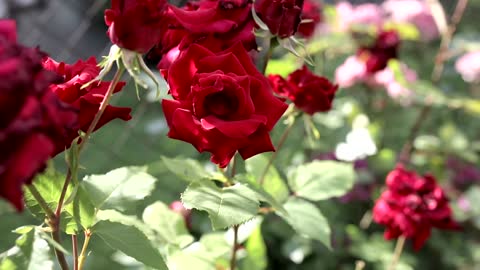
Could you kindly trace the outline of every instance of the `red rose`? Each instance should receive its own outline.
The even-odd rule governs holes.
[[[251,5],[250,1],[244,0],[203,0],[196,2],[188,2],[186,6],[180,8],[173,6],[169,6],[168,17],[169,17],[168,30],[164,33],[161,41],[157,46],[153,55],[168,55],[170,51],[185,50],[191,43],[196,43],[208,48],[213,52],[219,52],[227,49],[238,42],[241,42],[247,50],[253,50],[257,48],[255,37],[253,31],[255,26],[251,12]],[[158,67],[161,68],[168,68],[172,61],[169,57],[163,57]]]
[[[158,43],[161,38],[166,26],[165,21],[165,12],[167,4],[166,0],[112,0],[112,8],[105,11],[105,21],[109,28],[107,32],[112,42],[122,48],[141,53],[147,53],[154,45]]]
[[[77,110],[62,102],[52,93],[48,91],[48,85],[60,78],[55,74],[44,69],[41,60],[46,55],[35,49],[24,47],[16,43],[15,22],[8,20],[0,20],[0,148],[3,152],[0,156],[0,196],[5,198],[9,201],[19,210],[23,209],[23,198],[22,185],[31,183],[33,177],[44,169],[48,160],[54,155],[57,144],[62,144],[66,137],[66,129],[77,124]]]
[[[320,4],[314,0],[307,0],[304,2],[303,9],[301,14],[301,18],[302,22],[299,25],[298,29],[298,33],[307,38],[312,36],[318,23],[322,20],[322,9]]]
[[[200,152],[208,151],[212,154],[211,161],[225,168],[237,150],[244,159],[260,153],[274,150],[269,133],[288,106],[274,96],[267,80],[256,68],[245,49],[240,43],[227,50],[219,53],[214,53],[199,45],[194,44],[182,53],[165,74],[174,100],[163,100],[162,105],[167,122],[170,129],[168,136],[172,138],[189,142]]]
[[[272,34],[277,35],[281,38],[285,38],[294,35],[297,30],[301,20],[300,16],[302,11],[303,4],[303,0],[257,0],[255,3],[255,11],[263,22],[267,25]]]
[[[384,69],[387,65],[389,60],[392,59],[397,58],[398,54],[398,49],[400,42],[400,38],[397,32],[393,30],[381,32],[377,37],[373,45],[368,47],[360,47],[356,55],[365,62],[366,69],[367,73],[371,74]]]
[[[286,80],[278,75],[270,75],[269,79],[274,91],[282,97],[289,99],[301,110],[311,115],[312,115],[316,112],[324,112],[330,110],[335,94],[338,89],[338,85],[334,85],[327,79],[313,74],[305,65],[302,68],[290,74]]]
[[[90,57],[87,61],[78,60],[73,66],[62,62],[58,63],[48,57],[44,59],[43,64],[46,69],[53,71],[63,77],[63,82],[50,85],[50,90],[54,93],[64,102],[70,104],[79,111],[79,121],[78,126],[70,128],[68,134],[68,139],[65,145],[61,145],[57,152],[61,152],[64,148],[69,146],[78,135],[79,130],[86,132],[91,124],[111,83],[109,82],[103,82],[93,83],[87,88],[81,89],[82,86],[96,78],[99,74],[100,70],[94,57]],[[127,121],[131,119],[130,113],[132,109],[121,107],[116,107],[108,105],[94,130],[98,129],[107,123],[117,118]],[[115,87],[114,92],[120,91],[126,83],[120,82]]]
[[[430,175],[420,176],[414,172],[405,170],[400,164],[397,168],[389,173],[386,180],[387,186],[387,190],[383,192],[381,196],[377,201],[373,210],[373,217],[376,222],[387,227],[384,235],[386,239],[393,239],[402,235],[413,240],[414,249],[418,250],[424,245],[425,241],[429,238],[432,227],[443,229],[459,229],[459,225],[452,219],[452,212],[448,204],[448,201],[442,189],[438,186],[434,177]]]

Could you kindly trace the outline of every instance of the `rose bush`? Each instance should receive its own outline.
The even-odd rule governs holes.
[[[288,106],[274,96],[267,79],[261,74],[257,70],[245,49],[240,43],[227,50],[219,53],[214,53],[199,45],[193,44],[185,51],[181,53],[179,57],[165,74],[174,100],[163,100],[162,105],[169,128],[168,137],[189,142],[200,152],[208,151],[212,154],[211,161],[225,168],[237,150],[244,159],[263,152],[274,150],[269,133]]]

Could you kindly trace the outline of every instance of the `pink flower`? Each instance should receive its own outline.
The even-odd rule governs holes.
[[[372,77],[372,83],[380,86],[385,87],[389,96],[395,99],[402,98],[408,104],[413,95],[413,92],[401,83],[396,80],[394,72],[388,67],[384,69],[375,73]],[[401,64],[401,71],[406,81],[409,83],[413,82],[417,80],[417,75],[415,71],[408,68],[405,64]]]
[[[387,227],[383,236],[388,240],[396,238],[402,235],[413,240],[414,249],[418,251],[429,237],[433,227],[443,229],[456,230],[460,228],[458,224],[452,219],[452,212],[447,199],[441,187],[437,185],[436,180],[433,176],[429,175],[421,176],[412,171],[405,170],[402,165],[398,165],[395,169],[388,174],[386,180],[387,188],[376,202],[373,211],[373,217],[374,221]]]
[[[365,64],[356,56],[349,56],[343,64],[336,69],[335,74],[335,78],[336,82],[339,86],[343,88],[347,88],[352,86],[357,83],[364,80],[367,76]]]
[[[336,5],[337,17],[338,26],[340,31],[348,31],[352,25],[357,24],[361,24],[379,26],[383,25],[384,17],[384,13],[381,7],[375,4],[370,3],[353,6],[347,2],[341,2]]]
[[[455,68],[457,72],[461,74],[463,79],[468,82],[479,82],[480,80],[480,51],[474,51],[476,52],[471,52],[466,54],[462,56],[457,60],[455,64]]]
[[[395,22],[402,23],[410,23],[416,26],[424,40],[431,40],[438,37],[439,33],[436,23],[427,4],[421,0],[387,0],[381,5],[384,9],[389,15],[389,19]]]

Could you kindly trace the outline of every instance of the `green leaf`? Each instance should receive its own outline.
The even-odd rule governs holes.
[[[289,184],[296,195],[305,198],[316,201],[322,200],[343,195],[352,188],[355,178],[355,174],[352,165],[347,163],[331,161],[313,161],[313,162],[298,166],[289,180]]]
[[[284,205],[289,215],[285,216],[280,213],[277,213],[290,224],[296,232],[297,231],[300,235],[308,238],[317,240],[321,242],[331,250],[330,237],[331,231],[328,222],[317,207],[311,203],[299,198],[291,197]]]
[[[267,261],[266,246],[261,233],[261,226],[258,226],[253,232],[250,236],[245,245],[245,248],[248,254],[246,258],[242,262],[241,269],[246,270],[262,270],[267,268],[268,263]]]
[[[168,269],[164,262],[163,258],[158,250],[152,244],[145,233],[137,226],[138,222],[132,217],[122,215],[122,214],[112,210],[108,210],[104,211],[100,211],[99,215],[102,220],[98,221],[92,229],[93,233],[101,238],[112,248],[120,251],[146,265],[158,269]]]
[[[180,178],[190,183],[196,181],[207,178],[216,178],[213,173],[208,172],[202,164],[196,160],[192,159],[185,158],[175,158],[161,157],[162,160],[169,171]],[[221,181],[225,181],[225,179],[216,179]]]
[[[263,189],[275,198],[278,202],[283,202],[287,199],[289,195],[289,191],[287,186],[283,180],[281,176],[273,164],[272,164],[265,175],[263,185],[262,184]],[[254,176],[258,182],[263,173],[268,163],[268,158],[263,155],[258,155],[245,160],[246,171],[250,174]]]
[[[143,213],[143,220],[145,224],[151,228],[159,242],[177,245],[180,247],[184,247],[193,242],[193,238],[187,230],[183,216],[169,209],[169,207],[162,202],[158,201],[146,207]]]
[[[277,201],[272,195],[264,190],[252,175],[237,175],[233,180],[241,183],[244,184],[254,192],[256,193],[256,196],[259,201],[262,201],[267,203],[277,211],[281,211],[283,214],[287,214],[282,204]]]
[[[90,197],[83,188],[81,185],[76,188],[78,188],[73,199],[73,202],[65,206],[65,210],[62,214],[62,219],[64,220],[62,226],[67,234],[76,234],[81,231],[88,229],[94,224],[95,220],[95,208],[91,201]]]
[[[39,230],[35,228],[30,230],[19,237],[16,241],[16,246],[7,252],[7,256],[0,262],[0,270],[43,270],[54,269],[54,264],[50,255],[51,255],[49,244],[40,236]]]
[[[209,181],[191,183],[182,195],[182,201],[185,207],[190,209],[194,208],[199,210],[208,211],[214,229],[220,229],[245,222],[255,217],[258,212],[259,206],[259,202],[256,198],[256,193],[244,185],[238,184],[230,187],[222,188],[217,187],[213,182]]]
[[[68,234],[75,234],[83,229],[87,229],[93,224],[95,212],[89,197],[81,188],[73,189],[71,183],[67,189],[66,198],[72,198],[69,204],[64,204],[64,210],[61,216],[61,230],[66,232]],[[65,176],[57,172],[50,168],[43,174],[39,176],[34,180],[33,184],[53,212],[56,209],[65,180]],[[25,203],[34,216],[42,220],[45,218],[45,213],[28,189],[25,189]]]
[[[111,171],[103,175],[91,175],[85,177],[81,185],[90,197],[94,206],[98,209],[116,209],[123,211],[131,207],[135,206],[137,202],[143,199],[153,191],[155,183],[157,179],[146,172],[146,167],[123,167]]]

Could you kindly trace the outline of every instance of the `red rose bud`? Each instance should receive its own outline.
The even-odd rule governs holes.
[[[281,38],[285,38],[295,34],[299,26],[301,19],[300,17],[302,12],[303,0],[258,0],[254,2],[255,10],[259,17],[268,27],[271,33],[280,37]]]
[[[424,244],[430,235],[432,227],[443,229],[455,230],[460,228],[458,224],[452,219],[452,212],[448,204],[448,200],[440,186],[438,186],[434,177],[430,175],[420,176],[414,172],[405,170],[400,164],[395,169],[388,174],[386,179],[387,189],[376,202],[373,211],[373,217],[375,222],[386,226],[386,230],[384,235],[386,239],[393,239],[402,235],[413,240],[414,249],[419,250]]]
[[[87,61],[78,60],[75,64],[71,65],[62,62],[59,63],[50,58],[45,58],[42,65],[48,70],[52,71],[63,77],[63,81],[56,84],[51,84],[49,89],[59,97],[62,101],[71,105],[79,111],[79,122],[77,126],[73,126],[68,129],[68,136],[67,141],[63,144],[59,145],[56,152],[58,153],[69,147],[71,143],[78,135],[79,130],[86,132],[93,121],[98,111],[106,93],[110,85],[110,82],[96,82],[83,89],[81,87],[95,79],[99,74],[100,70],[94,57],[90,57]],[[131,108],[117,107],[108,105],[102,115],[94,130],[98,129],[107,123],[117,118],[127,121],[131,119]],[[114,92],[119,92],[126,83],[120,82],[115,87]]]
[[[260,153],[274,150],[269,133],[287,108],[286,104],[274,96],[267,79],[259,73],[247,52],[242,44],[238,43],[224,52],[214,53],[204,47],[194,44],[184,51],[180,55],[165,74],[173,100],[163,99],[162,105],[169,129],[168,137],[191,143],[200,152],[208,151],[212,154],[211,161],[225,168],[237,150],[244,159]]]
[[[357,53],[358,57],[364,61],[366,66],[367,73],[371,74],[384,69],[387,65],[389,60],[392,59],[397,58],[398,54],[398,48],[400,44],[400,38],[397,32],[393,30],[381,32],[377,37],[373,45],[369,47],[360,47]]]
[[[332,102],[334,98],[335,94],[338,89],[338,85],[334,85],[327,79],[313,74],[305,65],[302,68],[290,74],[286,80],[278,75],[270,75],[269,79],[274,91],[282,97],[291,100],[297,108],[311,115],[317,112],[324,112],[330,110],[332,106]]]
[[[122,48],[141,53],[147,53],[153,46],[159,42],[166,27],[165,12],[167,4],[166,0],[112,0],[112,4],[111,9],[107,9],[104,14],[106,25],[109,26],[107,33],[112,42]]]
[[[301,22],[298,28],[298,33],[307,38],[311,37],[314,33],[316,26],[321,22],[322,18],[322,9],[321,4],[313,0],[307,0],[304,2],[303,9],[301,15]]]
[[[168,68],[173,61],[168,57],[172,51],[184,50],[192,43],[199,44],[208,48],[213,52],[219,52],[229,48],[240,41],[247,50],[253,50],[257,48],[255,37],[253,32],[254,26],[254,22],[251,13],[251,5],[250,1],[244,0],[202,0],[195,2],[189,2],[182,8],[170,6],[168,11],[169,17],[169,26],[155,50],[150,56],[161,55],[165,56],[159,64],[159,68]]]
[[[23,210],[23,198],[22,185],[31,183],[34,176],[45,168],[47,161],[54,155],[57,143],[66,141],[66,128],[77,125],[77,111],[72,107],[62,102],[52,93],[48,89],[48,85],[61,78],[54,73],[46,70],[42,67],[42,58],[46,55],[36,49],[23,47],[16,42],[16,35],[15,22],[11,20],[0,20],[0,148],[2,153],[0,157],[0,196],[8,200],[19,210]]]

